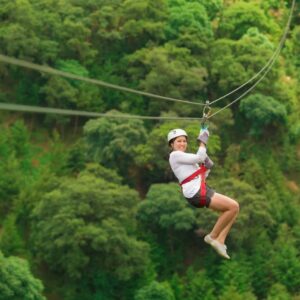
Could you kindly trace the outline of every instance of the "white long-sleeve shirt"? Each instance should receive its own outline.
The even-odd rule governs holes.
[[[199,147],[199,148],[196,154],[188,153],[181,151],[174,151],[170,153],[169,162],[172,170],[177,178],[181,182],[192,174],[199,169],[199,163],[203,163],[207,156],[206,149],[205,147]],[[199,191],[201,182],[201,178],[202,177],[198,176],[189,182],[182,185],[182,190],[184,197],[191,198]]]

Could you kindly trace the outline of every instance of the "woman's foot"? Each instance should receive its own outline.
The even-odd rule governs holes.
[[[230,259],[229,255],[227,253],[227,248],[225,244],[221,244],[219,241],[212,239],[210,235],[209,234],[204,237],[204,241],[212,246],[216,251],[219,255],[227,259]]]
[[[213,240],[209,234],[207,234],[204,238],[204,240],[206,243],[211,245],[211,244],[214,240],[214,238]]]
[[[227,250],[225,245],[223,244],[222,244],[216,240],[214,240],[211,244],[212,247],[216,250],[219,255],[227,259],[230,259],[229,255],[227,254]]]

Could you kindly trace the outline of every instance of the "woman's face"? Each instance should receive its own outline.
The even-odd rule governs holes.
[[[177,137],[171,145],[172,145],[172,149],[175,151],[181,151],[185,152],[187,147],[187,138],[184,136],[180,136],[178,137]]]

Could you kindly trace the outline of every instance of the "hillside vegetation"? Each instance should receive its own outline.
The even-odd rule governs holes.
[[[240,214],[226,242],[232,260],[224,261],[202,240],[213,225],[218,215],[206,209],[193,209],[184,199],[168,163],[169,150],[166,140],[167,132],[174,128],[183,128],[189,133],[189,151],[195,152],[200,122],[184,120],[148,120],[113,118],[94,118],[0,111],[0,300],[230,300],[300,300],[300,97],[300,7],[297,3],[284,48],[267,76],[246,96],[209,120],[210,138],[207,152],[215,163],[207,182],[217,191],[236,199],[240,205]],[[292,1],[276,0],[60,0],[0,0],[0,53],[74,74],[164,96],[201,103],[218,98],[240,86],[261,70],[273,55],[284,32]],[[172,117],[202,117],[202,107],[183,103],[165,101],[127,93],[7,64],[0,63],[0,102],[115,114]],[[219,101],[213,107],[213,113],[233,101],[247,89],[249,85],[232,95]]]

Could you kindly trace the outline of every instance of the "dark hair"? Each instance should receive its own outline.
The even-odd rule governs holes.
[[[177,138],[174,138],[170,140],[168,144],[171,148],[171,145],[175,140]]]

